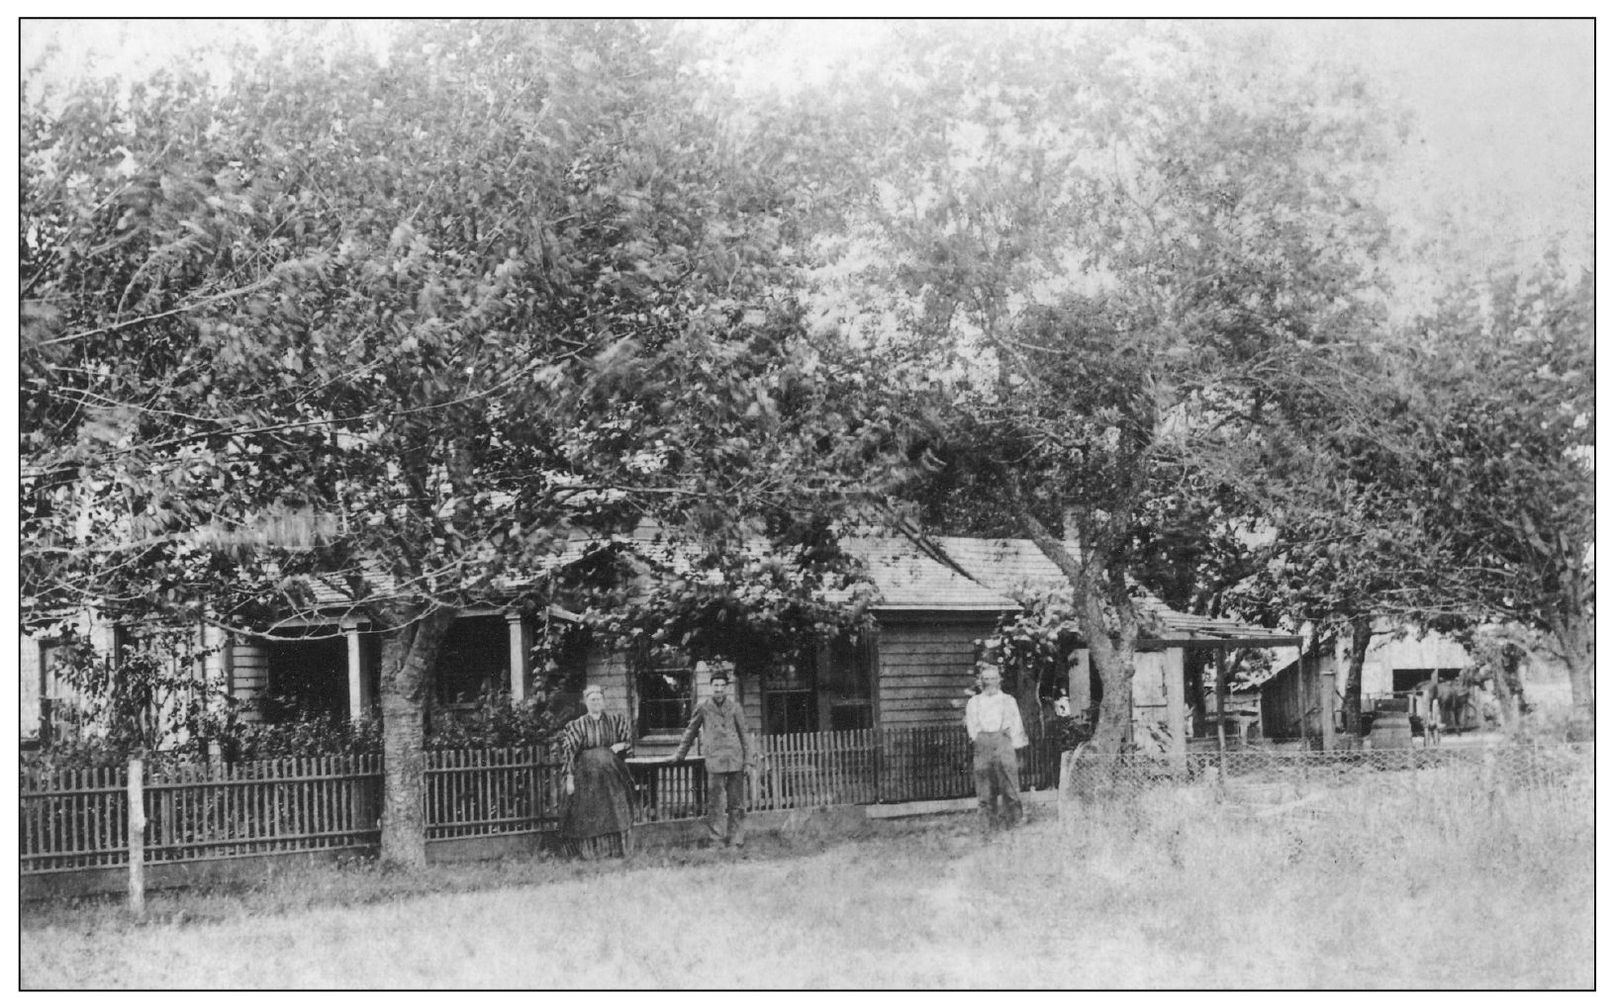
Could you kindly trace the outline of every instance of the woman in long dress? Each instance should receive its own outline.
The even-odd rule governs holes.
[[[633,750],[626,716],[604,712],[604,693],[599,686],[589,686],[583,693],[587,713],[562,728],[562,767],[565,795],[559,832],[575,854],[589,858],[624,855],[632,819],[630,796],[633,781],[623,758]]]

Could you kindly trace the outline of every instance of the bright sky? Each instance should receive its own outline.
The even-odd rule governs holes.
[[[1560,230],[1572,233],[1572,250],[1589,249],[1583,238],[1593,233],[1595,138],[1594,34],[1592,21],[1384,21],[1298,22],[1282,30],[1341,59],[1369,68],[1406,102],[1416,116],[1404,195],[1464,213],[1479,223],[1480,233],[1508,237],[1515,232],[1528,243],[1540,243]]]
[[[1570,231],[1573,250],[1589,249],[1585,235],[1592,232],[1594,163],[1594,31],[1590,20],[1310,20],[1242,23],[1249,28],[1271,30],[1300,58],[1321,56],[1363,65],[1414,112],[1416,125],[1408,160],[1390,193],[1410,225],[1421,224],[1443,210],[1459,215],[1497,253],[1512,245],[1534,254],[1553,234]],[[257,35],[256,21],[161,20],[21,21],[20,58],[25,74],[48,43],[62,46],[56,72],[86,68],[123,74],[148,69],[197,42],[227,35]],[[879,50],[886,29],[882,22],[817,20],[766,23],[749,76],[780,85],[815,79],[833,59],[850,51]],[[386,22],[367,21],[360,30],[381,37]],[[725,32],[724,24],[708,21],[707,30]]]

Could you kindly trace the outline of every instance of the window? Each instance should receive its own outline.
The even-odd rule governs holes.
[[[843,636],[794,661],[777,664],[766,676],[764,687],[764,719],[766,734],[778,734],[823,731],[863,730],[873,726],[873,642],[865,638]]]
[[[68,698],[70,687],[66,680],[61,676],[58,659],[64,649],[64,643],[56,638],[39,642],[39,673],[41,682],[40,694],[45,700],[60,701]]]
[[[637,672],[636,680],[638,704],[636,728],[638,736],[677,734],[685,728],[693,703],[693,686],[692,669],[687,666],[656,667],[645,663]]]
[[[850,638],[843,637],[833,640],[827,650],[826,686],[829,729],[835,731],[867,729],[873,725],[872,682],[874,659],[874,641],[867,636]]]
[[[23,730],[28,730],[30,722],[35,723],[35,734],[40,742],[48,744],[63,730],[67,716],[71,714],[70,687],[60,674],[59,657],[63,650],[63,643],[55,638],[37,642],[37,667],[33,687],[29,692],[32,696],[22,704]]]
[[[811,651],[793,659],[777,663],[766,672],[764,695],[765,730],[770,735],[819,731],[818,699],[815,687],[816,657]]]

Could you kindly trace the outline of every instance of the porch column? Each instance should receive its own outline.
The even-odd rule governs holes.
[[[511,612],[504,615],[508,625],[509,641],[509,670],[512,701],[523,701],[529,694],[529,677],[528,662],[532,647],[532,626],[528,618],[519,612]]]
[[[205,653],[202,664],[202,678],[205,683],[219,682],[228,684],[228,657],[230,653],[230,638],[222,628],[211,624],[205,624],[202,629],[202,639]]]
[[[1185,729],[1185,650],[1181,647],[1164,648],[1163,669],[1168,728],[1170,739],[1170,754],[1175,765],[1184,767],[1187,749],[1187,733]]]
[[[230,692],[229,661],[231,641],[230,635],[222,628],[211,624],[204,624],[200,630],[204,653],[200,666],[204,701],[206,705],[212,686],[217,685],[227,696]],[[217,740],[208,740],[207,750],[210,759],[219,759],[222,754],[222,747]]]
[[[356,722],[368,716],[371,706],[369,692],[366,688],[363,663],[362,635],[357,622],[346,622],[341,625],[347,648],[347,680],[350,720]]]

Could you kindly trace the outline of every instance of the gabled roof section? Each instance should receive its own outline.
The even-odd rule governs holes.
[[[879,594],[874,607],[880,609],[918,611],[928,610],[962,612],[1005,612],[1018,610],[1020,605],[1005,595],[983,585],[921,551],[910,539],[902,537],[855,537],[842,541],[843,549],[864,562]]]
[[[1025,589],[1052,590],[1069,588],[1070,584],[1063,573],[1030,539],[994,539],[944,536],[927,539],[924,544],[935,548],[948,561],[982,585],[1004,595],[1010,595]],[[1247,647],[1296,646],[1302,638],[1284,632],[1236,621],[1208,617],[1173,610],[1155,596],[1145,594],[1136,598],[1140,609],[1157,616],[1168,633],[1165,637],[1174,644],[1206,644]],[[1068,545],[1076,556],[1077,547]]]
[[[1018,610],[1019,603],[976,582],[952,567],[926,554],[905,537],[856,536],[842,539],[841,549],[864,564],[877,594],[871,607],[884,610],[999,613]],[[666,565],[683,571],[700,553],[700,547],[687,542],[669,540],[644,527],[618,540],[623,547],[654,565]],[[766,554],[770,546],[760,538],[746,544],[749,554]],[[848,598],[846,593],[827,593],[824,598],[834,602]]]

